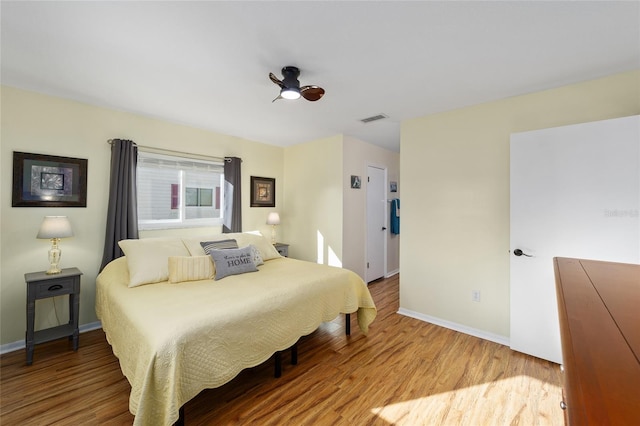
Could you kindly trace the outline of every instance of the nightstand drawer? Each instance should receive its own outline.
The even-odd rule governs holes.
[[[284,257],[288,257],[288,249],[289,245],[284,243],[273,243],[274,246],[280,255]]]
[[[74,292],[74,281],[76,281],[76,278],[72,277],[63,278],[50,280],[36,284],[35,295],[35,299],[47,298],[56,296],[61,295],[70,294]]]

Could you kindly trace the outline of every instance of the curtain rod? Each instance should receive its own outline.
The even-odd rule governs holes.
[[[184,152],[160,148],[144,146],[134,143],[137,147],[144,152],[177,156],[187,158],[198,158],[207,160],[211,160],[221,162],[225,161],[230,162],[231,160],[224,157],[218,157],[200,154],[188,153]],[[112,146],[115,140],[110,138],[107,143]]]

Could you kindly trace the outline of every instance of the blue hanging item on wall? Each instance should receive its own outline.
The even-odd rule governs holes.
[[[396,198],[391,200],[390,219],[390,234],[399,234],[400,230],[400,200]]]

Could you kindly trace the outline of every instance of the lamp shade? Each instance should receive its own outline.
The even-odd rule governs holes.
[[[66,216],[46,216],[45,215],[36,238],[41,239],[64,238],[73,236],[73,234],[69,220]]]
[[[280,223],[280,218],[278,213],[276,212],[272,212],[268,214],[267,222],[265,222],[269,225],[279,225]]]

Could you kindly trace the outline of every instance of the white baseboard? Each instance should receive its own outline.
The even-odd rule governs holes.
[[[9,343],[0,346],[0,354],[4,354],[10,352],[23,349],[25,348],[25,340]],[[101,328],[101,321],[97,321],[91,323],[80,325],[79,328],[80,334],[88,331],[96,330]]]
[[[79,328],[80,333],[82,333],[95,330],[100,329],[102,328],[100,320],[95,322],[89,323],[88,324],[80,325]]]
[[[413,318],[459,332],[490,341],[507,346],[510,346],[510,342],[508,337],[491,333],[470,327],[445,320],[401,308],[398,311],[399,314]]]
[[[25,348],[25,341],[23,340],[21,341],[14,342],[12,343],[8,343],[0,346],[0,354],[11,352]]]
[[[396,270],[388,272],[385,276],[385,278],[388,278],[397,274],[400,272],[399,269],[396,269]]]

